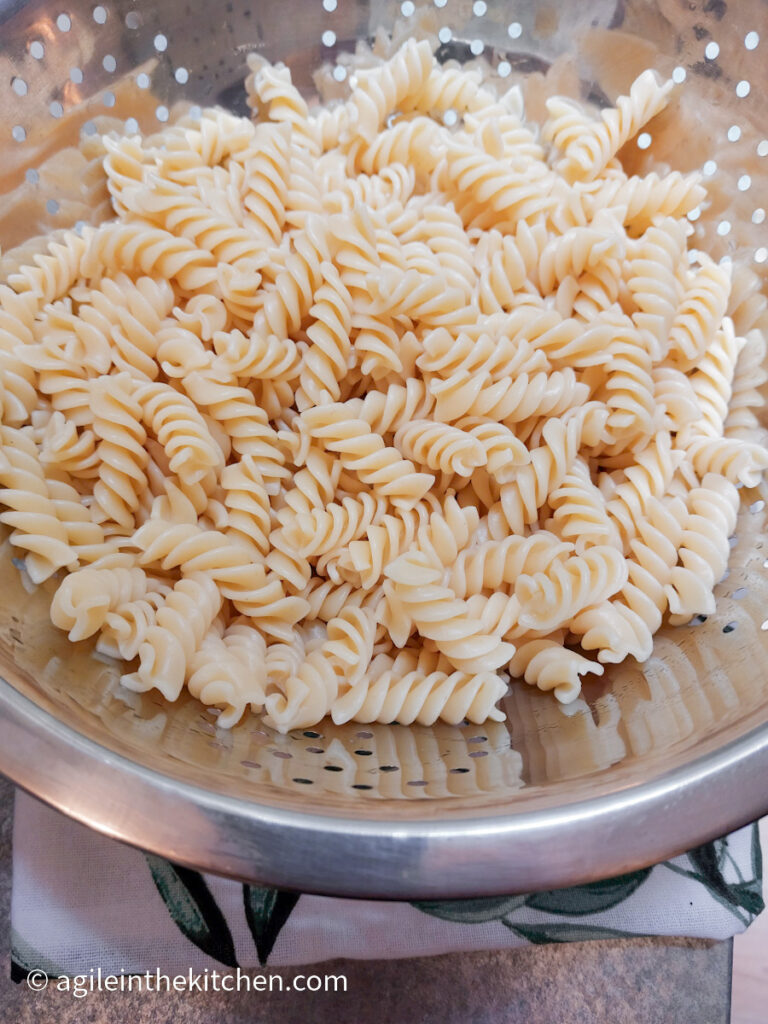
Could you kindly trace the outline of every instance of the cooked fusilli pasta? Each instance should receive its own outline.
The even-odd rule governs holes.
[[[381,34],[371,52],[362,47],[341,76],[320,74],[330,104],[311,108],[284,66],[251,54],[245,86],[251,118],[209,108],[145,136],[94,135],[78,153],[91,226],[23,244],[0,260],[0,517],[34,584],[61,572],[50,614],[55,625],[113,658],[139,661],[122,675],[124,686],[176,699],[184,686],[229,728],[250,711],[283,733],[321,721],[418,724],[500,721],[508,671],[567,703],[579,695],[582,677],[626,658],[649,659],[658,627],[714,610],[713,588],[725,570],[741,487],[760,485],[768,463],[759,414],[764,401],[767,303],[754,272],[689,248],[706,195],[701,175],[640,167],[625,144],[669,102],[672,85],[646,70],[613,105],[596,114],[564,96],[549,96],[542,130],[527,121],[520,84],[500,91],[482,71],[437,62],[429,41],[408,38],[400,47]]]

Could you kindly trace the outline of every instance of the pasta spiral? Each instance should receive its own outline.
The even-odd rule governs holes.
[[[252,711],[260,711],[264,704],[267,685],[266,672],[266,649],[264,640],[258,630],[243,620],[236,620],[223,631],[214,624],[203,639],[190,660],[187,685],[190,693],[204,704],[222,707],[222,711],[217,720],[217,726],[228,729],[239,721],[248,706]]]
[[[150,626],[138,650],[140,662],[138,670],[121,676],[121,683],[129,689],[139,692],[157,688],[168,700],[175,700],[181,691],[196,651],[200,649],[208,629],[219,611],[222,595],[214,582],[203,574],[193,574],[178,582],[157,613],[155,625]]]
[[[613,546],[597,545],[590,548],[582,555],[574,555],[564,561],[554,561],[548,570],[531,575],[523,574],[515,581],[515,594],[521,605],[519,621],[525,628],[548,631],[558,629],[583,608],[596,604],[618,592],[627,580],[627,567],[622,552]]]
[[[712,591],[713,585],[719,581],[726,569],[729,552],[728,540],[735,526],[738,507],[738,494],[733,484],[717,475],[708,474],[703,478],[701,486],[692,490],[688,497],[689,515],[682,534],[679,558],[681,565],[672,570],[670,581],[665,590],[674,621],[683,622],[695,614],[711,614],[715,608],[715,600]]]
[[[552,690],[559,701],[565,704],[574,701],[581,691],[580,676],[588,673],[602,675],[604,670],[603,666],[590,660],[557,642],[542,638],[521,644],[510,662],[510,672],[515,675],[524,677],[525,681],[545,691]]]
[[[437,424],[429,420],[414,420],[399,429],[394,438],[395,446],[407,457],[433,470],[449,473],[456,473],[462,476],[471,476],[474,469],[487,463],[483,447],[477,439],[459,428],[443,424]]]
[[[147,576],[143,570],[133,565],[131,557],[127,555],[126,564],[105,568],[88,567],[71,573],[60,583],[51,605],[51,618],[55,626],[68,632],[69,640],[76,641],[92,636],[103,626],[110,611],[117,609],[120,605],[138,600],[146,595],[149,589]]]
[[[148,458],[145,448],[146,432],[142,424],[142,407],[134,392],[130,376],[126,373],[113,377],[103,376],[91,381],[90,398],[94,416],[93,425],[94,434],[99,440],[97,455],[99,460],[98,479],[94,485],[94,507],[105,520],[111,520],[119,526],[129,528],[134,525],[134,514],[138,508],[140,492],[147,486],[146,469]]]
[[[425,651],[418,655],[411,651],[403,651],[393,660],[382,654],[372,662],[370,671],[371,679],[361,681],[331,704],[331,716],[336,725],[347,721],[370,722],[432,725],[439,719],[456,725],[465,719],[474,722],[501,719],[502,715],[494,705],[504,694],[506,687],[495,673],[483,672],[473,675],[459,671],[448,671],[451,666],[438,667],[444,663],[431,652]]]
[[[654,71],[648,70],[639,76],[632,85],[628,96],[619,96],[615,107],[602,111],[600,120],[590,125],[583,125],[582,130],[569,137],[565,149],[564,173],[570,180],[595,178],[621,146],[638,132],[640,128],[666,106],[668,95],[674,84],[670,81],[660,84]]]
[[[545,423],[542,433],[543,444],[532,451],[530,463],[520,468],[513,479],[501,486],[501,501],[503,512],[511,530],[515,533],[523,533],[525,526],[535,521],[538,516],[538,511],[552,492],[561,485],[576,456],[580,444],[595,443],[601,435],[607,414],[596,405],[586,405],[576,410],[566,419],[550,419]]]
[[[41,468],[36,456],[36,445],[26,430],[2,425],[0,432],[2,443],[0,450],[0,502],[7,507],[0,515],[0,521],[14,528],[9,543],[27,553],[24,564],[30,577],[36,584],[48,578],[61,567],[76,568],[77,558],[71,548],[65,527],[60,523]]]
[[[344,404],[329,404],[304,411],[303,418],[312,436],[318,438],[327,450],[338,453],[342,464],[359,475],[361,481],[375,488],[381,495],[389,498],[396,507],[406,509],[412,506],[426,494],[435,478],[430,474],[418,473],[411,462],[402,458],[397,450],[386,446],[380,436],[372,432],[370,426],[363,419],[346,419]]]
[[[493,671],[510,658],[514,650],[514,646],[502,642],[498,637],[482,633],[481,624],[467,615],[463,601],[455,597],[452,591],[441,584],[442,573],[424,553],[416,552],[399,557],[386,568],[385,593],[388,601],[403,624],[400,631],[392,638],[404,643],[408,633],[408,623],[412,621],[423,637],[434,640],[438,648],[458,670],[462,670],[464,666],[471,665],[475,671]]]
[[[488,540],[476,547],[459,552],[450,572],[449,585],[458,598],[484,591],[496,592],[513,583],[522,575],[548,571],[555,561],[561,561],[572,552],[574,546],[543,530],[528,537],[512,535],[500,541]]]

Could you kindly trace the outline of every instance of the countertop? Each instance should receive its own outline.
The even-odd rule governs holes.
[[[55,990],[37,994],[9,980],[9,927],[13,786],[0,777],[0,1023],[5,1024],[194,1024],[365,1024],[385,1020],[390,1024],[550,1024],[669,1024],[728,1024],[730,1013],[732,942],[660,938],[579,943],[391,961],[332,961],[322,966],[323,972],[347,974],[348,990],[345,994],[303,993],[94,993],[81,1000]],[[271,968],[290,979],[292,969]]]

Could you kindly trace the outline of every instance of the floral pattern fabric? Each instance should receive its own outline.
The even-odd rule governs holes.
[[[685,935],[723,939],[744,930],[763,909],[761,848],[756,823],[661,864],[584,886],[505,897],[402,903],[328,898],[239,883],[192,870],[112,841],[62,816],[24,794],[17,793],[14,827],[12,918],[12,974],[18,980],[35,968],[52,976],[83,973],[100,966],[103,971],[132,973],[225,967],[283,966],[318,962],[333,958],[394,958],[522,945],[648,935]]]

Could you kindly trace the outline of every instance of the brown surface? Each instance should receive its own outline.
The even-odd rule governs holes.
[[[552,1022],[611,1024],[727,1024],[729,1017],[731,944],[681,939],[647,939],[586,943],[393,961],[333,961],[312,970],[348,976],[347,994],[272,993],[194,994],[95,993],[79,1000],[61,992],[33,993],[9,980],[8,923],[10,892],[12,786],[0,778],[0,1021],[4,1024],[174,1024],[308,1024],[366,1024],[370,1022],[433,1024],[548,1024]],[[295,973],[290,969],[275,970],[287,980]]]

